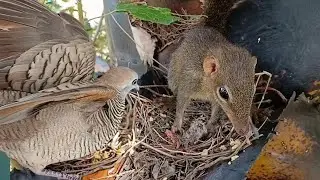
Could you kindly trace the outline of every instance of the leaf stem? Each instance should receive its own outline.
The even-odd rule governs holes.
[[[102,14],[102,15],[99,22],[96,32],[95,36],[94,34],[93,42],[95,43],[100,33],[102,24],[103,22],[103,20],[105,16]]]
[[[84,25],[83,9],[82,2],[81,0],[77,0],[77,6],[79,19],[80,23]]]
[[[100,18],[103,16],[104,17],[105,17],[115,12],[117,12],[117,10],[114,10],[107,13],[104,13],[100,16],[95,17],[88,20],[86,21],[88,22],[95,19]]]

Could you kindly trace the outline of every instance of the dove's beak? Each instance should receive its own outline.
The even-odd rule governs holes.
[[[137,93],[139,90],[140,89],[138,84],[137,84],[135,85],[134,85],[131,91],[132,92],[133,92]]]
[[[132,90],[130,91],[133,92],[137,93],[140,89],[140,86],[142,83],[140,78],[134,86]]]

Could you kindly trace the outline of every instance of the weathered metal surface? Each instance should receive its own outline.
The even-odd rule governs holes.
[[[121,66],[125,66],[130,68],[134,70],[138,73],[139,77],[144,74],[147,70],[147,66],[141,61],[140,57],[136,48],[136,45],[132,38],[133,38],[132,30],[131,29],[128,15],[125,13],[120,13],[116,12],[105,16],[107,35],[108,39],[109,51],[112,61],[113,59],[111,66],[117,65]],[[104,0],[104,9],[105,15],[115,10],[118,0]]]
[[[247,179],[252,180],[312,180],[320,178],[320,151],[319,147],[320,139],[320,112],[310,103],[306,97],[303,94],[299,96],[298,100],[293,102],[293,96],[288,105],[280,117],[280,121],[276,128],[274,133],[267,144],[263,148],[261,153],[247,174]]]

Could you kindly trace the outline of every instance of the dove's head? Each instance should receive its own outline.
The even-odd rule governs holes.
[[[123,67],[119,66],[119,67],[112,68],[109,70],[96,81],[101,85],[109,85],[115,88],[126,95],[128,93],[133,90],[139,91],[139,85],[137,84],[138,80],[138,74],[134,71],[131,69],[127,67]]]

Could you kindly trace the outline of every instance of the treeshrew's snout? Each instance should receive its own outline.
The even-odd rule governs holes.
[[[257,129],[252,122],[251,118],[249,117],[245,119],[245,121],[242,120],[244,119],[236,118],[229,118],[231,121],[233,125],[235,130],[238,134],[242,136],[246,136],[257,135]]]

